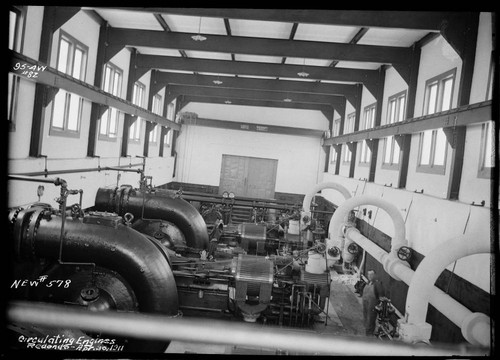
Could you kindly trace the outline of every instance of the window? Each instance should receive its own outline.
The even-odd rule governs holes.
[[[136,82],[133,88],[132,103],[140,107],[144,107],[144,99],[145,87],[141,82]],[[139,116],[131,125],[129,131],[129,139],[133,141],[139,141],[140,139],[141,126],[143,121]]]
[[[330,163],[332,163],[332,164],[337,162],[338,153],[337,146],[331,146],[330,157]]]
[[[340,132],[340,128],[341,120],[339,117],[339,119],[335,119],[333,125],[333,132],[332,136],[338,136]]]
[[[167,109],[167,119],[170,120],[174,121],[175,111],[175,104],[172,102],[168,104]],[[171,132],[172,134],[170,127],[166,132],[164,136],[165,136],[164,141],[164,146],[166,147],[170,147],[171,145],[171,136],[172,138]]]
[[[371,159],[371,150],[368,144],[367,140],[363,140],[361,143],[360,160],[360,164],[364,164],[365,165],[370,163]]]
[[[441,129],[427,130],[420,133],[419,152],[419,157],[417,170],[421,171],[441,174],[445,174],[445,166],[448,144],[447,138],[442,128]],[[456,69],[452,70],[427,81],[424,100],[424,115],[429,115],[438,112],[450,110],[451,106]]]
[[[494,58],[492,52],[490,63],[490,67],[488,79],[487,90],[486,96],[485,100],[491,100],[493,95],[493,88],[495,76],[495,63]]]
[[[356,115],[355,112],[348,115],[345,124],[345,129],[344,134],[350,133],[354,132],[355,119]]]
[[[352,155],[352,152],[350,148],[347,144],[343,144],[343,155],[344,153],[343,162],[346,163],[350,163]]]
[[[162,112],[162,96],[158,94],[157,94],[153,97],[152,108],[152,112],[156,114],[161,116]],[[149,134],[149,140],[150,144],[155,144],[157,143],[158,135],[158,130],[160,126],[158,124],[154,124],[153,123],[154,127]]]
[[[375,119],[376,103],[365,107],[364,112],[363,120],[361,125],[360,130],[363,130],[373,128],[375,123]]]
[[[404,91],[395,95],[391,96],[388,100],[387,120],[386,124],[391,124],[405,120],[406,91]],[[399,169],[400,150],[401,150],[395,136],[391,136],[384,139],[384,147],[382,167],[388,169]]]
[[[52,109],[52,113],[51,128],[49,134],[54,135],[79,136],[79,129],[81,121],[83,102],[83,98],[75,94],[59,89],[54,98]],[[88,48],[62,31],[59,41],[59,46],[57,62],[57,70],[71,76],[76,79],[85,81],[85,72]]]
[[[106,140],[113,140],[117,138],[119,116],[120,112],[116,109],[109,106],[108,108],[101,117],[100,122],[99,138]],[[118,97],[121,97],[122,76],[123,72],[112,64],[109,63],[105,65],[103,83],[102,87],[104,91]]]
[[[478,177],[483,178],[491,178],[491,170],[494,165],[494,153],[493,149],[494,145],[493,140],[493,122],[488,122],[482,125],[481,136],[481,146],[480,153],[479,166]]]
[[[9,13],[9,49],[20,52],[22,47],[21,44],[23,37],[24,14],[21,7],[17,7],[11,6]],[[8,112],[7,116],[9,131],[15,131],[15,122],[19,92],[20,78],[9,71],[8,76]]]

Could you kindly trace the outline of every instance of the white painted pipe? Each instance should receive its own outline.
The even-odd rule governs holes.
[[[431,283],[426,269],[426,265],[422,266],[424,259],[416,270],[421,269],[419,273],[421,277],[430,289],[428,294],[428,298],[417,300],[415,296],[413,301],[418,304],[418,302],[427,301],[426,308],[429,302],[440,312],[456,325],[460,327],[465,339],[472,344],[486,346],[490,346],[490,319],[486,315],[472,312],[463,305],[438,288],[434,286],[437,275]],[[415,287],[415,281],[413,279],[416,274],[407,264],[386,252],[360,233],[356,228],[350,228],[346,230],[346,238],[351,241],[355,242],[371,255],[375,259],[384,265],[384,269],[393,277],[406,283],[410,287],[407,297],[407,310],[411,291],[417,295],[422,292]],[[434,251],[431,254],[439,259],[441,253]],[[421,320],[416,320],[421,323],[425,323],[426,312]],[[447,247],[442,247],[448,250],[455,245],[448,244]],[[450,263],[455,260],[451,260],[448,264],[441,268],[441,272]]]
[[[491,245],[488,238],[477,234],[469,234],[450,239],[439,245],[426,256],[419,265],[412,278],[407,296],[406,307],[406,312],[408,316],[408,323],[420,324],[425,322],[428,306],[435,283],[437,279],[447,266],[455,261],[464,257],[476,254],[491,252]],[[489,322],[487,325],[484,320],[472,321],[475,328],[464,328],[460,324],[456,324],[461,327],[463,336],[470,342],[473,343],[477,335],[481,345],[485,345],[482,341],[489,343]],[[477,333],[473,336],[470,332]],[[464,317],[460,320],[464,321]]]
[[[304,212],[310,212],[310,208],[312,199],[316,193],[324,189],[331,189],[336,190],[343,195],[345,199],[351,198],[351,194],[349,190],[344,186],[334,182],[325,182],[316,185],[304,198],[302,208]]]
[[[87,331],[141,339],[173,341],[188,341],[203,344],[217,344],[248,347],[260,349],[278,349],[300,354],[321,355],[378,356],[486,356],[485,349],[469,347],[458,344],[427,346],[407,344],[400,342],[388,342],[358,337],[281,328],[248,323],[238,323],[212,319],[208,322],[202,319],[169,317],[156,314],[148,314],[107,311],[92,312],[75,306],[19,301],[8,303],[6,317],[11,323],[36,325],[46,328],[75,328]]]
[[[391,254],[396,256],[397,250],[402,246],[407,246],[407,241],[405,237],[405,225],[404,220],[398,208],[392,204],[378,197],[370,195],[361,195],[348,199],[336,209],[330,221],[329,229],[328,233],[330,238],[337,237],[342,238],[343,234],[342,229],[344,221],[350,211],[359,206],[364,205],[371,205],[376,206],[386,211],[393,221],[394,229],[394,235],[391,242]]]

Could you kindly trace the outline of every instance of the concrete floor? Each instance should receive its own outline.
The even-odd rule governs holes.
[[[362,300],[354,291],[354,284],[357,279],[353,276],[339,275],[333,269],[331,272],[331,289],[329,303],[325,308],[328,313],[328,320],[325,314],[320,314],[319,318],[325,322],[315,323],[313,331],[318,333],[333,334],[344,336],[364,336],[365,330],[363,324]],[[166,351],[166,353],[204,354],[237,354],[260,355],[273,355],[280,354],[273,350],[238,347],[227,345],[204,344],[188,342],[172,341]]]

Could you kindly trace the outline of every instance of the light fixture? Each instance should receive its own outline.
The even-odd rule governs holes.
[[[300,77],[304,77],[304,78],[309,76],[309,73],[308,73],[304,71],[305,61],[305,57],[304,60],[302,68],[302,71],[297,73],[298,76]]]
[[[201,35],[201,18],[202,20],[201,16],[199,22],[199,27],[198,34],[191,36],[192,40],[197,41],[205,41],[207,39],[206,37]]]
[[[228,104],[230,104],[233,103],[229,100],[227,100],[223,103]]]
[[[218,75],[216,80],[213,80],[213,83],[217,85],[220,85],[224,82],[220,80],[219,75]]]

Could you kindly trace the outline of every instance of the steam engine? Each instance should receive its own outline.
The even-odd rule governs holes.
[[[117,311],[155,313],[170,316],[201,316],[227,318],[293,327],[311,327],[314,323],[327,321],[327,307],[330,290],[330,279],[326,264],[324,232],[319,223],[309,229],[307,237],[293,231],[299,209],[282,206],[279,214],[266,218],[266,208],[254,206],[251,221],[234,224],[231,219],[234,197],[227,194],[215,202],[201,204],[197,207],[186,200],[181,192],[143,187],[122,186],[115,188],[99,188],[93,208],[83,210],[80,203],[66,206],[66,197],[72,190],[62,189],[59,209],[41,203],[10,209],[8,216],[12,248],[12,270],[11,298],[56,303],[86,308],[90,311]],[[68,336],[98,339],[106,335],[73,330],[18,327],[14,324],[11,328],[13,335],[37,336],[63,332]],[[117,345],[132,351],[159,352],[169,344],[134,339],[117,339]]]

